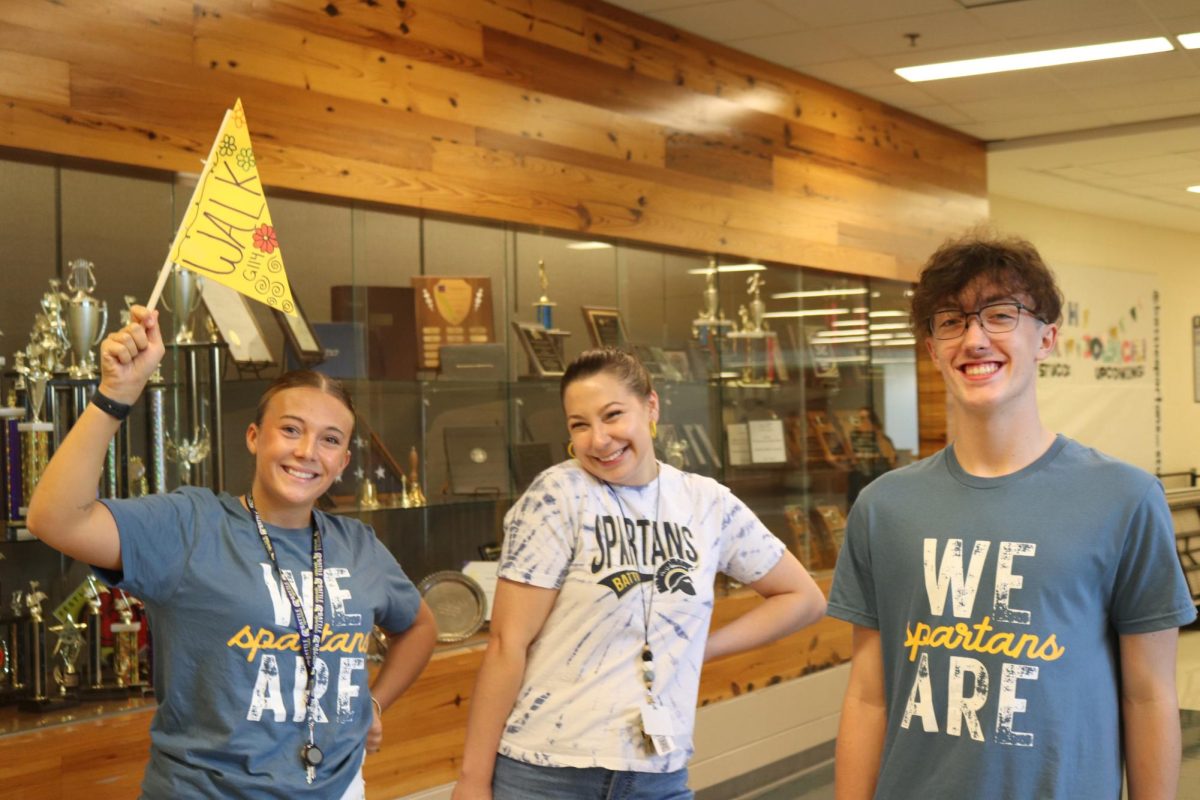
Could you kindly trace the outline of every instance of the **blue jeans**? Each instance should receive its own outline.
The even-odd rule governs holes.
[[[496,761],[493,782],[493,800],[692,800],[694,795],[687,787],[687,768],[667,773],[647,773],[609,770],[601,768],[581,768],[536,766],[498,755]]]

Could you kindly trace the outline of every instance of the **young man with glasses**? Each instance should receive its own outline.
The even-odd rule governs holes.
[[[946,382],[954,441],[933,457],[883,476],[864,489],[851,511],[827,611],[854,624],[853,659],[836,751],[836,796],[839,800],[967,797],[977,800],[1072,798],[1118,800],[1124,759],[1131,799],[1174,798],[1180,769],[1180,730],[1175,684],[1177,629],[1197,616],[1176,556],[1171,516],[1156,478],[1047,429],[1035,403],[1037,367],[1055,349],[1062,299],[1052,274],[1028,241],[974,235],[944,244],[928,261],[912,298],[912,324]]]

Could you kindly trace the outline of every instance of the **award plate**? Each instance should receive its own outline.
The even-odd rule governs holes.
[[[509,491],[508,453],[501,428],[493,426],[483,427],[447,427],[444,432],[451,493],[458,495],[503,495]]]
[[[513,321],[512,326],[528,357],[532,374],[538,377],[558,377],[564,374],[566,366],[560,344],[562,331],[549,331],[539,324],[524,323]]]
[[[624,346],[628,341],[628,336],[618,308],[605,307],[583,306],[582,310],[587,326],[589,334],[595,347],[610,347],[619,348]]]
[[[484,344],[494,342],[493,313],[490,279],[486,277],[419,276],[411,278],[413,288],[418,341],[418,369],[437,370],[441,367],[440,350],[442,345]]]
[[[434,616],[437,628],[437,641],[446,643],[463,641],[478,631],[483,624],[487,605],[484,591],[476,581],[458,571],[448,570],[433,573],[420,581],[417,588]]]

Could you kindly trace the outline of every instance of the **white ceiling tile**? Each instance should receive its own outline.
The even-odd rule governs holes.
[[[1056,91],[1031,94],[1007,95],[995,96],[974,101],[954,103],[956,108],[979,122],[984,122],[1026,119],[1090,111],[1069,93]],[[1101,122],[1107,122],[1106,116]]]
[[[919,57],[924,50],[936,50],[967,45],[984,45],[995,37],[969,15],[960,11],[882,20],[824,29],[827,34],[838,39],[866,56],[895,55],[908,58]],[[906,34],[918,34],[915,46]]]
[[[870,0],[766,0],[776,7],[812,27],[822,28],[943,11],[961,10],[961,6],[954,0],[883,0],[877,3]]]
[[[1147,11],[1161,19],[1172,19],[1196,14],[1197,7],[1196,0],[1140,0],[1141,4],[1145,7]]]
[[[894,83],[878,86],[857,88],[857,92],[879,101],[899,108],[912,109],[938,105],[939,101],[924,91],[919,84],[912,84],[897,78]]]
[[[1088,89],[1093,87],[1099,90],[1135,84],[1152,84],[1177,78],[1200,79],[1200,69],[1183,52],[1175,51],[1165,53],[1056,67],[1048,71],[1059,85],[1070,88]]]
[[[1164,155],[1135,158],[1116,159],[1106,163],[1092,163],[1091,168],[1095,171],[1114,176],[1135,176],[1173,170],[1182,171],[1192,168],[1193,164],[1187,159],[1172,155]]]
[[[781,34],[733,40],[726,43],[737,49],[780,65],[797,69],[802,72],[804,65],[855,58],[857,54],[843,43],[821,32],[800,30]]]
[[[918,116],[943,125],[957,128],[963,124],[976,121],[950,105],[937,105],[907,110]]]
[[[1099,110],[1133,109],[1167,104],[1186,103],[1200,98],[1200,79],[1182,79],[1112,87],[1108,89],[1092,89],[1076,91],[1073,93],[1084,107]]]
[[[986,141],[996,141],[1016,139],[1102,127],[1108,122],[1102,113],[1094,112],[1075,113],[965,124],[954,127]]]
[[[806,65],[801,72],[845,88],[856,89],[861,87],[885,85],[893,81],[901,80],[893,73],[879,66],[869,59],[854,59],[818,64]]]
[[[715,3],[699,6],[655,12],[651,17],[718,42],[724,42],[756,36],[760,36],[800,29],[800,24],[794,19],[759,0],[725,0]]]
[[[1025,0],[1021,2],[1002,3],[973,9],[967,12],[981,24],[999,36],[1012,39],[1037,36],[1051,33],[1085,31],[1089,29],[1152,22],[1154,18],[1136,3],[1129,0]]]

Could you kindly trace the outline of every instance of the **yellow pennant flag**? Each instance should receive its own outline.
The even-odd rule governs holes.
[[[296,316],[296,307],[285,271],[282,253],[260,180],[245,115],[239,98],[231,112],[226,114],[196,189],[171,248],[168,260],[237,291],[282,312]]]

